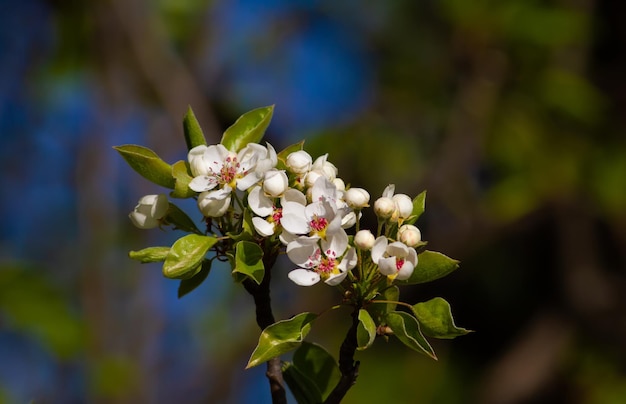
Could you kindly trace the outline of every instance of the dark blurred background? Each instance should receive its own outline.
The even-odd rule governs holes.
[[[368,189],[375,200],[389,182],[411,197],[427,188],[427,211],[418,223],[431,248],[463,261],[460,270],[443,279],[402,290],[402,299],[413,304],[439,295],[450,301],[458,325],[477,331],[454,341],[434,341],[438,363],[394,343],[381,341],[357,357],[362,361],[360,377],[345,403],[626,403],[626,79],[626,3],[607,0],[398,0],[385,2],[321,1],[98,0],[94,1],[23,0],[0,2],[0,186],[0,402],[73,403],[257,403],[270,402],[263,366],[243,371],[258,336],[250,297],[231,280],[227,267],[215,267],[202,287],[180,300],[176,298],[177,282],[163,278],[158,264],[141,265],[127,258],[127,252],[151,245],[168,245],[182,233],[137,230],[126,217],[143,194],[165,192],[136,175],[110,147],[128,143],[145,144],[170,163],[186,157],[181,121],[188,105],[192,106],[210,142],[217,143],[223,130],[245,111],[274,103],[277,108],[266,138],[279,150],[304,138],[306,148],[314,157],[327,152],[347,183]],[[276,317],[284,318],[302,311],[322,311],[340,298],[328,287],[299,288],[276,274],[273,286]],[[347,312],[337,312],[318,320],[310,336],[336,354],[347,325]],[[284,262],[276,269],[278,274],[291,269]],[[192,200],[179,205],[194,213]]]

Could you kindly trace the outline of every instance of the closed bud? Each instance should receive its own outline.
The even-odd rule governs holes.
[[[416,226],[412,225],[405,224],[400,227],[398,231],[398,239],[405,244],[410,247],[416,247],[421,241],[421,232]]]
[[[392,216],[396,209],[396,205],[392,199],[388,197],[381,197],[376,200],[374,204],[374,210],[376,215],[380,218],[384,219],[388,219]]]
[[[287,156],[286,163],[287,168],[292,172],[296,174],[304,174],[311,170],[312,163],[312,157],[305,151],[302,150],[291,153]]]
[[[161,222],[161,220],[166,214],[169,207],[169,203],[166,196],[163,193],[158,195],[147,195],[142,197],[139,201],[133,212],[129,213],[129,217],[135,226],[142,229],[148,229],[158,227]]]
[[[197,203],[199,209],[205,217],[220,217],[224,215],[228,209],[230,205],[231,199],[230,193],[221,199],[214,196],[217,193],[209,191],[206,191],[199,194]]]
[[[282,195],[288,188],[288,180],[287,176],[285,172],[281,170],[275,170],[273,169],[266,172],[264,176],[263,187],[264,192],[268,195],[272,197],[278,197]]]
[[[355,234],[354,239],[354,243],[356,247],[362,250],[370,250],[374,244],[375,240],[374,236],[370,230],[360,230]]]
[[[349,188],[345,193],[344,198],[346,202],[351,208],[355,208],[360,209],[368,206],[369,201],[370,197],[369,193],[363,188]]]
[[[396,221],[408,218],[411,214],[413,210],[413,204],[411,199],[408,195],[402,194],[396,194],[392,197],[394,204],[395,202],[396,210],[392,217],[392,221],[396,222]]]

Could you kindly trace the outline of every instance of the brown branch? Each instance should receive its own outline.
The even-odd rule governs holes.
[[[339,366],[341,373],[340,381],[327,398],[324,404],[333,404],[340,403],[350,388],[356,383],[360,362],[354,361],[354,357],[357,347],[358,309],[357,307],[352,315],[352,324],[340,348]]]
[[[256,311],[256,319],[258,326],[263,330],[276,322],[271,308],[270,289],[271,270],[277,258],[277,253],[265,253],[263,260],[265,269],[264,277],[261,283],[257,285],[254,281],[249,278],[243,281],[243,285],[247,292],[251,294],[254,300]],[[269,381],[272,399],[272,403],[277,404],[286,404],[287,402],[282,371],[281,361],[279,357],[275,357],[268,361],[266,375]]]

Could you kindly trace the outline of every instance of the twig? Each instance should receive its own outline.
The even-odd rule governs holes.
[[[354,361],[354,357],[357,347],[358,309],[352,313],[352,324],[340,348],[339,365],[341,373],[340,381],[327,398],[324,404],[339,404],[350,388],[356,383],[360,362]]]

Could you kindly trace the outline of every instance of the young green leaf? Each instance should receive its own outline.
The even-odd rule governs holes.
[[[170,247],[150,247],[137,251],[130,251],[128,256],[132,259],[140,261],[142,263],[161,262],[165,260],[168,253],[169,253]]]
[[[237,281],[241,281],[245,278],[238,275],[242,275],[253,280],[258,284],[262,282],[265,270],[263,262],[263,250],[258,244],[248,241],[241,241],[235,244],[235,265],[233,271],[232,271]]]
[[[237,152],[250,143],[256,143],[260,142],[271,120],[273,113],[274,105],[258,108],[244,114],[237,119],[235,123],[226,130],[223,135],[220,143],[228,149],[232,151]]]
[[[387,314],[386,319],[387,324],[391,329],[396,337],[404,344],[410,348],[418,352],[423,353],[436,360],[437,358],[432,348],[421,332],[418,321],[411,315],[405,312],[395,311]]]
[[[409,279],[401,281],[397,281],[398,284],[403,285],[419,284],[429,282],[443,277],[456,270],[459,266],[459,261],[452,259],[441,253],[427,250],[426,250],[418,255],[418,263]]]
[[[208,260],[204,260],[201,265],[200,271],[190,278],[186,279],[182,279],[179,285],[178,292],[178,298],[181,298],[195,289],[206,279],[210,271],[212,261]]]
[[[184,117],[183,122],[184,135],[186,143],[188,150],[191,150],[193,147],[207,144],[205,137],[201,128],[190,105]]]
[[[425,210],[425,205],[426,191],[423,191],[413,199],[413,209],[411,215],[404,223],[407,224],[414,224],[419,218]]]
[[[246,369],[262,363],[274,357],[277,357],[298,347],[311,329],[311,322],[317,318],[317,314],[303,312],[287,320],[281,320],[265,328],[259,338],[259,343],[252,354],[246,367]]]
[[[181,160],[172,165],[172,175],[175,180],[174,189],[170,194],[171,197],[176,198],[184,199],[192,197],[196,195],[197,193],[189,188],[189,184],[193,178],[190,174],[189,163]]]
[[[366,310],[360,308],[358,316],[359,323],[357,329],[357,340],[358,350],[363,350],[371,346],[375,339],[376,335],[376,325],[374,321],[370,315]]]
[[[391,287],[386,289],[368,305],[367,309],[372,318],[376,324],[381,324],[383,321],[387,313],[395,310],[397,305],[393,303],[374,303],[378,300],[382,300],[392,302],[397,302],[399,299],[399,288],[395,285]]]
[[[288,385],[299,403],[320,403],[324,401],[337,384],[341,376],[340,371],[335,360],[324,348],[319,345],[306,342],[302,342],[301,346],[294,352],[293,359],[293,363],[284,367],[283,372]]]
[[[192,277],[201,270],[201,264],[208,250],[217,242],[217,238],[195,234],[190,234],[180,238],[174,243],[165,260],[163,267],[163,273],[165,277],[176,279],[183,279]]]
[[[454,322],[449,303],[442,298],[437,297],[425,302],[419,303],[412,306],[412,310],[420,324],[424,334],[431,337],[442,339],[450,339],[470,333],[471,331],[466,329],[457,327]]]
[[[202,234],[202,232],[198,229],[193,221],[189,217],[185,212],[172,203],[170,202],[165,218],[168,223],[174,225],[178,229],[182,230],[189,233]]]
[[[172,175],[172,167],[160,158],[156,153],[149,149],[138,145],[123,145],[113,147],[137,173],[155,184],[168,188],[173,189],[175,185],[175,181]]]

